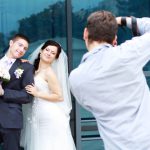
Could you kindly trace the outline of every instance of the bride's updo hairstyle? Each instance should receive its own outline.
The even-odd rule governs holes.
[[[57,59],[58,59],[61,52],[61,48],[60,44],[59,44],[56,42],[52,40],[49,40],[45,42],[41,48],[41,50],[43,50],[48,46],[56,46],[57,48],[56,60]],[[35,71],[38,70],[40,58],[40,53],[39,53],[37,58],[35,60],[33,66],[34,64]]]

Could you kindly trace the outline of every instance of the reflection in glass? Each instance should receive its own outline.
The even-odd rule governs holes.
[[[59,42],[66,51],[66,10],[65,12],[66,6],[66,0],[20,0],[22,1],[14,0],[1,0],[0,3],[0,53],[7,48],[8,41],[10,37],[16,33],[20,32],[26,34],[30,38],[31,42],[29,49],[25,57],[26,57],[41,43],[47,39],[51,38]],[[83,55],[83,54],[87,52],[84,42],[83,37],[83,31],[86,24],[86,20],[89,14],[94,11],[99,10],[107,10],[113,12],[117,16],[135,16],[137,17],[150,16],[150,0],[136,0],[136,4],[134,0],[71,0],[72,8],[72,34],[73,40],[72,38],[73,46],[73,61],[73,68],[77,67],[79,64]],[[98,142],[99,141],[82,141],[82,150],[89,150],[91,144],[95,146],[92,150],[103,150],[103,146],[102,141]],[[118,35],[118,44],[132,37],[131,32],[126,29],[120,29]],[[88,112],[81,108],[81,118],[93,118],[92,114]],[[146,72],[150,70],[150,64],[149,62],[145,68]],[[82,133],[83,136],[89,133],[90,131],[85,132],[85,129]],[[147,82],[150,84],[149,73],[148,74]],[[87,121],[86,125],[82,123],[82,126],[86,126],[90,125]],[[94,134],[98,133],[94,130]],[[93,127],[96,123],[92,124]]]
[[[0,29],[0,42],[2,43],[0,46],[0,52],[4,51],[3,50],[7,45],[9,38],[15,34],[19,32],[24,34],[29,38],[31,42],[30,47],[30,51],[26,55],[26,56],[41,43],[47,39],[52,38],[59,42],[64,47],[66,47],[66,15],[64,9],[65,11],[65,1],[63,0],[43,0],[33,1],[35,0],[28,1],[24,0],[20,1],[16,0],[8,1],[10,0],[1,0],[0,5],[0,22],[1,20]]]
[[[83,39],[83,32],[84,28],[86,25],[86,20],[90,13],[99,10],[106,10],[111,11],[114,15],[119,16],[129,16],[142,17],[146,16],[150,17],[150,1],[148,0],[136,0],[136,4],[134,0],[92,0],[72,0],[72,13],[73,37],[73,67],[76,68],[80,63],[82,56],[87,52]],[[90,122],[86,121],[86,128],[85,130],[85,126],[82,122],[83,120],[88,119],[93,119],[93,118],[92,114],[82,108],[80,110],[81,116],[81,120],[82,130],[81,134],[84,138],[85,135],[89,135],[89,132],[93,134],[98,134],[98,132],[96,133],[94,129],[93,133],[89,131],[91,128]],[[92,148],[90,147],[91,143],[95,146],[92,150],[104,150],[103,144],[102,141],[98,140],[93,141],[83,140],[82,143],[82,149],[90,150]],[[118,36],[118,43],[121,43],[128,39],[132,37],[131,31],[126,28],[122,29],[119,29]],[[145,67],[148,69],[150,68],[149,65]],[[96,126],[96,121],[95,123],[95,128]],[[150,83],[149,81],[148,79],[148,83]]]

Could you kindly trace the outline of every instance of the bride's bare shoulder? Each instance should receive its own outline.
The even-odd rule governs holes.
[[[48,67],[45,73],[45,74],[48,79],[51,78],[56,78],[56,75],[53,69],[51,68],[53,67]]]

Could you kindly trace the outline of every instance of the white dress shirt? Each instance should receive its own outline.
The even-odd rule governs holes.
[[[1,66],[7,68],[5,69],[9,70],[13,64],[16,60],[17,59],[10,58],[5,55],[5,56],[0,59],[0,64]]]
[[[86,53],[83,57],[81,64],[77,68],[72,71],[69,78],[72,92],[78,102],[86,109],[92,112],[96,119],[99,131],[104,142],[105,148],[107,150],[150,150],[150,92],[143,72],[143,68],[146,63],[150,60],[150,18],[142,18],[137,20],[138,26],[141,36],[133,38],[118,46],[114,47],[108,44],[104,44],[97,47],[91,51]]]

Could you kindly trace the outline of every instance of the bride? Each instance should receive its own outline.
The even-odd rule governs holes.
[[[70,121],[70,112],[72,107],[71,102],[70,91],[68,85],[68,77],[67,62],[67,58],[61,47],[56,41],[48,40],[43,44],[38,47],[32,54],[29,59],[33,64],[35,68],[35,75],[34,79],[36,83],[31,85],[26,86],[26,91],[34,96],[34,100],[32,104],[28,104],[24,105],[24,127],[22,131],[21,138],[21,146],[23,146],[25,150],[75,150],[75,145],[71,133],[69,121]]]

